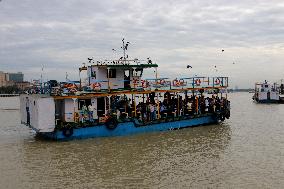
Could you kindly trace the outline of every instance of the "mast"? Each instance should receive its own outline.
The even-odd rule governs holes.
[[[128,46],[130,43],[128,40],[126,43],[124,37],[122,40],[122,47],[121,47],[123,50],[123,58],[122,56],[124,64],[126,63],[126,58],[127,60],[128,56],[126,53],[127,49],[128,51]]]

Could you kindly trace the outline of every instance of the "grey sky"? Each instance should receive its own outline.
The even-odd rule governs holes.
[[[119,49],[122,37],[131,42],[129,53],[131,57],[145,58],[150,57],[160,65],[159,75],[173,77],[197,74],[202,76],[225,75],[231,77],[231,87],[253,87],[254,82],[266,79],[272,81],[284,78],[284,66],[282,62],[284,58],[284,2],[280,0],[256,0],[252,1],[244,0],[233,1],[229,0],[165,0],[134,0],[130,1],[118,0],[81,0],[1,0],[0,5],[0,71],[21,71],[25,73],[27,80],[39,78],[42,65],[44,65],[44,78],[64,80],[66,71],[71,79],[78,79],[78,67],[82,62],[86,62],[87,57],[98,59],[114,58],[115,56],[111,49],[115,48]],[[193,69],[185,69],[187,64],[192,65]],[[215,64],[218,71],[213,68]]]

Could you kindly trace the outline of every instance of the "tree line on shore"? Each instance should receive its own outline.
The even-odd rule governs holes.
[[[22,92],[22,90],[15,85],[11,86],[4,86],[0,87],[0,94],[18,94]]]

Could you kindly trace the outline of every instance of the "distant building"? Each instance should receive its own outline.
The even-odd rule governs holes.
[[[2,87],[3,86],[5,81],[6,81],[6,74],[4,72],[0,71],[0,87]]]
[[[22,82],[16,82],[15,84],[19,89],[24,90],[28,89],[30,86],[30,82],[24,81]]]
[[[2,71],[0,71],[0,87],[4,87],[16,85],[20,88],[22,88],[20,89],[26,88],[24,87],[30,84],[26,84],[29,82],[24,82],[24,74],[22,72],[14,73],[6,73]]]
[[[19,73],[6,73],[6,79],[7,81],[22,82],[24,81],[24,74],[21,72],[17,72]]]
[[[0,87],[10,86],[14,85],[14,82],[12,81],[7,80],[7,73],[5,73],[1,71],[0,72]]]

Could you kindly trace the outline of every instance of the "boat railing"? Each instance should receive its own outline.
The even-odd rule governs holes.
[[[173,80],[169,80],[168,78],[164,78],[150,79],[142,80],[141,85],[138,85],[132,87],[134,88],[140,87],[144,88],[149,89],[155,88],[158,89],[162,88],[177,89],[182,89],[209,88],[227,88],[228,86],[228,77],[191,77],[187,78],[177,78]],[[148,83],[145,86],[144,82]]]
[[[129,83],[127,87],[118,88],[116,83],[108,80],[99,80],[95,82],[88,86],[83,86],[79,83],[63,83],[53,87],[47,87],[43,90],[30,90],[34,93],[45,94],[50,94],[55,96],[78,95],[84,93],[105,93],[125,91],[146,91],[169,90],[189,90],[212,89],[226,89],[228,86],[228,77],[189,77],[187,78],[178,78],[171,80],[168,78],[143,79],[134,82],[134,80],[121,80],[124,82]]]

